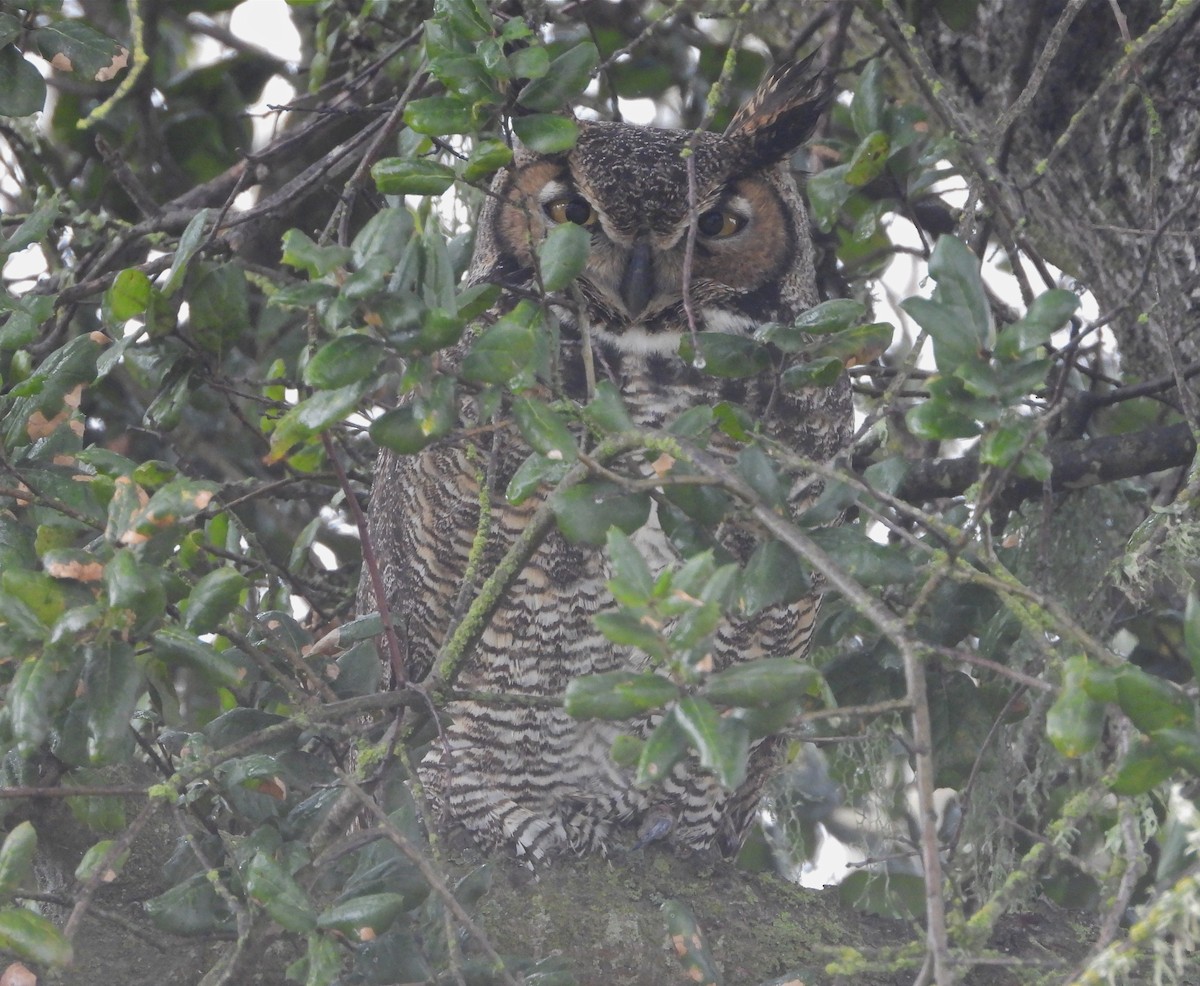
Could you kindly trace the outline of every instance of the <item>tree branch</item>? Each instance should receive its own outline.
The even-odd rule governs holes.
[[[1049,483],[1051,491],[1058,492],[1084,488],[1101,483],[1140,476],[1188,464],[1196,454],[1196,444],[1186,422],[1126,434],[1050,445],[1045,451],[1053,467]],[[960,495],[979,479],[981,471],[977,452],[957,458],[924,459],[913,462],[896,492],[897,498],[914,503]],[[1045,493],[1045,485],[1037,480],[1017,477],[1011,480],[1000,493],[999,500],[1010,506]]]

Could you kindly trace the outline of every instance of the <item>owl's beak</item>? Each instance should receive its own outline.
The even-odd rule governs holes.
[[[632,248],[619,285],[619,293],[630,319],[640,315],[653,296],[654,286],[654,270],[651,245],[644,241],[637,241]]]

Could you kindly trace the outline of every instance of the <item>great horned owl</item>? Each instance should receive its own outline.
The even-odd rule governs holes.
[[[850,418],[848,386],[790,393],[778,388],[778,366],[748,380],[718,379],[678,355],[682,338],[690,332],[682,291],[689,224],[695,224],[689,294],[696,330],[748,335],[767,321],[789,321],[817,302],[810,235],[804,207],[784,160],[809,135],[828,99],[828,85],[803,62],[776,70],[721,135],[639,127],[615,122],[579,122],[578,142],[565,154],[542,155],[518,147],[512,165],[496,177],[480,219],[469,282],[503,284],[500,312],[536,290],[536,247],[556,224],[575,223],[590,231],[590,255],[572,298],[583,301],[587,332],[570,297],[546,299],[560,327],[555,396],[580,401],[586,396],[582,338],[590,338],[594,375],[617,386],[636,425],[655,428],[690,406],[731,400],[744,406],[768,435],[815,459],[829,458],[846,443]],[[613,738],[634,724],[574,720],[559,708],[460,700],[449,703],[445,731],[420,768],[427,789],[443,820],[463,825],[483,847],[538,859],[559,849],[604,849],[616,825],[636,826],[651,809],[674,816],[661,837],[676,848],[736,851],[780,744],[767,739],[754,749],[745,785],[728,793],[695,763],[681,763],[655,792],[642,792],[609,756]],[[541,501],[537,495],[514,507],[503,495],[515,468],[529,453],[501,407],[490,428],[466,405],[459,430],[413,456],[382,452],[375,475],[369,527],[410,678],[423,677],[474,587],[462,585],[480,525],[482,483],[490,504],[484,576],[523,529]],[[555,531],[547,537],[501,601],[456,682],[460,689],[558,698],[576,676],[646,667],[646,657],[605,640],[592,618],[615,605],[605,585],[610,575],[602,551],[571,544]],[[766,655],[804,655],[819,600],[814,596],[723,625],[713,653],[716,668]],[[676,557],[653,515],[635,541],[660,568]],[[725,531],[722,542],[745,559],[745,537]],[[360,609],[376,609],[369,580],[364,577]],[[452,364],[470,342],[466,340],[446,356]]]

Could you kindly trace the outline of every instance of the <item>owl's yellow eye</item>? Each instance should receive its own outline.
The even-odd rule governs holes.
[[[717,239],[730,237],[742,229],[746,222],[746,218],[728,209],[713,209],[700,214],[697,218],[697,228],[700,234],[708,238]]]
[[[544,205],[544,210],[547,216],[555,223],[569,222],[586,227],[593,225],[597,219],[594,209],[582,196],[575,195],[552,200]]]

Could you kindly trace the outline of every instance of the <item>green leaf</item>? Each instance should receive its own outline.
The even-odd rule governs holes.
[[[544,289],[548,292],[564,290],[585,269],[590,248],[591,235],[587,228],[567,221],[553,228],[538,248],[539,268]]]
[[[523,145],[537,153],[548,154],[559,153],[574,148],[578,135],[578,128],[574,120],[562,116],[543,114],[536,114],[531,116],[519,117],[513,120],[513,130]]]
[[[429,354],[457,343],[466,328],[464,319],[472,316],[456,315],[439,308],[433,308],[426,312],[422,320],[421,329],[407,347],[411,351],[423,354]]]
[[[964,311],[933,300],[916,297],[912,297],[902,301],[899,306],[933,338],[935,361],[939,371],[946,374],[953,373],[962,365],[980,361],[983,357],[978,332],[973,332]]]
[[[1045,292],[1034,299],[1024,317],[1001,330],[996,348],[996,356],[1013,358],[1032,352],[1049,341],[1054,332],[1063,327],[1079,306],[1080,300],[1074,292],[1058,289]]]
[[[1200,681],[1200,598],[1195,591],[1191,591],[1187,599],[1184,620],[1184,643],[1188,660],[1192,667],[1195,680]]]
[[[14,737],[22,744],[35,748],[44,741],[55,726],[55,720],[75,689],[83,656],[76,650],[65,651],[57,647],[43,651],[37,658],[27,658],[18,668],[6,696]]]
[[[263,852],[257,852],[250,862],[245,872],[245,882],[247,893],[262,904],[272,919],[287,931],[304,932],[312,930],[317,924],[307,897],[293,878],[279,863]]]
[[[153,639],[155,655],[170,665],[178,664],[192,669],[214,684],[234,690],[241,684],[246,672],[245,668],[233,660],[227,653],[218,651],[211,645],[190,634],[169,627],[158,630]]]
[[[550,68],[550,61],[549,54],[546,49],[540,46],[530,46],[518,49],[508,56],[508,61],[511,74],[514,78],[523,79],[538,79],[547,75]],[[519,21],[515,18],[509,24]]]
[[[330,937],[314,933],[309,934],[307,938],[307,950],[304,958],[307,963],[307,974],[303,986],[325,986],[339,980],[342,969],[342,951],[338,944]],[[288,979],[299,978],[290,975],[290,967]]]
[[[23,27],[21,19],[9,12],[0,11],[0,45],[6,45],[19,39],[22,33]]]
[[[501,291],[499,285],[491,284],[476,284],[462,290],[455,300],[458,317],[462,319],[474,319],[490,309],[498,301]]]
[[[162,297],[170,298],[182,284],[192,258],[205,240],[205,228],[209,215],[209,210],[205,208],[198,211],[188,223],[180,238],[167,278],[161,289]]]
[[[432,96],[411,101],[404,110],[404,122],[414,131],[421,134],[440,135],[469,133],[477,127],[478,121],[470,105],[453,96]]]
[[[648,519],[651,501],[649,495],[643,493],[629,494],[615,484],[606,482],[580,483],[554,495],[551,501],[559,529],[571,543],[600,545],[605,543],[609,528],[615,526],[629,535],[643,525]]]
[[[842,375],[845,365],[842,359],[834,356],[827,356],[805,363],[791,365],[781,374],[780,382],[785,389],[796,390],[812,387],[829,387],[836,383]]]
[[[1164,679],[1147,673],[1132,665],[1121,668],[1116,680],[1117,703],[1138,729],[1147,733],[1169,728],[1179,728],[1191,724],[1193,717],[1192,703],[1180,689]]]
[[[32,824],[28,821],[23,821],[13,828],[5,837],[0,849],[0,897],[7,897],[17,888],[28,886],[37,845],[37,834]]]
[[[369,381],[359,381],[341,388],[319,391],[292,408],[277,421],[271,434],[271,450],[267,457],[268,463],[275,463],[285,457],[294,446],[305,441],[327,428],[343,420],[358,408],[359,402],[369,385]]]
[[[73,961],[72,945],[51,921],[25,908],[10,907],[0,909],[0,950],[6,951],[33,962],[52,967],[67,966]]]
[[[74,871],[75,878],[82,883],[91,879],[109,854],[114,844],[114,840],[102,840],[88,849]],[[130,856],[130,849],[125,849],[109,862],[105,875],[101,878],[101,882],[109,882],[117,876]]]
[[[626,534],[614,528],[608,531],[606,537],[606,553],[611,563],[614,579],[622,584],[624,594],[634,596],[638,602],[648,602],[654,589],[655,580],[641,553]]]
[[[0,116],[15,117],[29,116],[42,110],[46,97],[46,83],[37,68],[24,58],[21,51],[14,44],[7,44],[0,48]]]
[[[62,586],[54,579],[43,573],[14,568],[0,573],[0,585],[4,592],[24,604],[41,623],[48,626],[58,619],[66,609],[66,599]]]
[[[231,565],[210,572],[201,578],[189,595],[184,605],[184,628],[198,635],[213,633],[239,602],[242,592],[248,588],[249,580]]]
[[[561,458],[553,460],[544,455],[535,452],[528,456],[515,472],[505,491],[506,499],[513,504],[520,504],[544,484],[553,485],[561,481],[570,467],[570,463]]]
[[[855,327],[822,337],[809,351],[810,358],[816,361],[831,358],[837,359],[843,366],[863,365],[881,356],[890,345],[895,329],[890,323],[877,322]]]
[[[387,195],[440,195],[450,188],[456,177],[453,169],[434,161],[393,157],[379,160],[371,167],[371,174],[380,193]]]
[[[743,449],[738,457],[738,471],[744,479],[767,504],[776,507],[782,507],[785,501],[786,490],[769,455],[756,443]]]
[[[244,272],[238,264],[229,263],[212,267],[202,274],[188,291],[189,313],[188,324],[194,336],[207,351],[221,353],[225,346],[244,336],[250,322],[248,286]]]
[[[898,545],[880,544],[866,535],[860,527],[818,528],[809,532],[811,540],[836,559],[845,572],[864,586],[873,586],[906,583],[917,576],[917,568],[903,548]]]
[[[812,176],[805,184],[805,190],[811,207],[813,223],[820,231],[828,233],[833,229],[839,218],[847,200],[853,191],[844,179],[849,165],[837,165]]]
[[[1116,794],[1130,797],[1146,794],[1168,779],[1175,769],[1171,761],[1153,741],[1142,738],[1135,742],[1118,767],[1116,775],[1109,783],[1110,789]]]
[[[669,937],[683,972],[681,980],[701,986],[717,986],[721,981],[717,963],[703,937],[700,927],[690,909],[680,901],[668,900],[663,903],[662,909]]]
[[[306,272],[313,278],[321,277],[347,264],[354,255],[350,249],[334,245],[320,246],[306,234],[297,229],[290,229],[284,234],[282,242],[283,250],[281,259],[284,264]]]
[[[886,870],[874,871],[861,870],[850,875],[838,888],[838,896],[842,902],[862,912],[896,921],[912,922],[924,914],[924,879],[916,874]]]
[[[973,437],[981,432],[981,428],[973,418],[957,409],[946,401],[932,399],[911,408],[906,412],[905,419],[909,429],[915,437],[924,440],[938,441],[948,439]]]
[[[930,257],[929,272],[937,282],[935,300],[966,315],[965,324],[960,325],[959,332],[965,331],[977,349],[990,348],[993,325],[990,307],[981,276],[979,259],[957,237],[941,236]]]
[[[224,901],[210,882],[206,873],[198,873],[158,896],[144,902],[143,909],[157,927],[172,934],[187,935],[210,934],[229,929],[233,924],[233,920]]]
[[[665,778],[677,763],[685,757],[688,751],[688,735],[678,721],[676,711],[673,707],[662,719],[647,739],[640,758],[635,776],[635,785],[644,788]]]
[[[822,303],[808,310],[795,319],[790,327],[810,335],[828,334],[842,331],[851,327],[867,314],[866,305],[852,299],[834,299]],[[767,326],[769,330],[778,326]]]
[[[739,609],[747,618],[767,607],[780,603],[790,603],[799,600],[811,589],[811,581],[806,565],[789,549],[779,541],[771,540],[763,543],[756,549],[747,562],[740,578],[738,596]]]
[[[44,239],[58,217],[60,212],[60,198],[57,192],[47,197],[40,193],[34,208],[7,239],[0,241],[0,258],[10,255]],[[4,104],[0,97],[0,107]]]
[[[679,701],[674,711],[680,726],[699,753],[701,765],[711,771],[726,790],[733,790],[744,781],[749,750],[749,731],[741,720],[720,717],[710,702],[697,696],[684,696]]]
[[[86,81],[105,82],[115,77],[128,64],[128,50],[118,42],[100,33],[83,21],[61,19],[34,30],[30,36],[41,53],[56,69],[69,72]]]
[[[873,59],[863,72],[856,87],[850,110],[851,121],[857,135],[862,139],[884,127],[884,100],[882,78],[882,59]]]
[[[517,103],[528,109],[545,113],[560,110],[575,99],[587,85],[599,60],[599,52],[592,42],[582,42],[555,58],[544,75],[529,82],[520,92]]]
[[[533,449],[553,461],[573,462],[578,456],[575,441],[562,417],[547,405],[533,398],[518,397],[513,400],[512,409],[518,428],[525,439]]]
[[[385,355],[382,345],[374,338],[363,333],[350,333],[336,338],[321,347],[305,366],[303,376],[305,383],[317,389],[336,389],[356,382],[374,374]]]
[[[564,710],[575,718],[625,719],[661,708],[679,695],[678,687],[666,678],[652,673],[639,673],[617,671],[574,678],[569,682],[564,695]]]
[[[770,357],[762,345],[752,339],[720,332],[698,332],[693,336],[685,334],[680,341],[679,353],[685,362],[702,369],[709,375],[725,378],[739,378],[756,375],[770,366]]]
[[[630,768],[636,767],[646,746],[644,741],[628,734],[620,734],[614,738],[610,751],[610,755],[614,763],[621,767]]]
[[[426,422],[418,413],[411,402],[384,413],[373,421],[369,430],[370,439],[377,445],[403,455],[415,454],[437,438],[426,427]]]
[[[403,894],[385,892],[356,897],[336,903],[328,908],[318,916],[316,924],[319,929],[340,931],[355,940],[370,940],[385,932],[406,909],[407,900]]]
[[[98,764],[117,762],[127,759],[133,754],[133,739],[129,725],[137,708],[138,698],[145,686],[142,670],[129,643],[113,636],[90,643],[85,647],[86,660],[74,711],[83,710],[85,714],[88,739],[88,756],[91,762]]]
[[[822,695],[822,675],[812,666],[792,658],[780,657],[745,661],[709,676],[701,692],[702,696],[715,704],[747,708],[768,708],[777,704]]]
[[[356,270],[360,270],[372,263],[382,262],[389,266],[399,263],[409,246],[412,239],[415,225],[412,215],[407,209],[398,207],[386,207],[371,216],[355,236],[351,245],[351,260]]]
[[[1177,767],[1187,771],[1194,777],[1200,775],[1200,734],[1193,725],[1163,728],[1153,732],[1152,738],[1156,746]]]
[[[887,134],[879,129],[864,136],[852,155],[844,180],[850,187],[857,188],[867,185],[885,170],[890,150],[890,142]]]
[[[617,387],[610,380],[600,380],[596,386],[595,398],[582,410],[583,418],[592,427],[604,433],[614,434],[634,430],[635,426]]]
[[[134,268],[126,268],[119,273],[105,295],[105,304],[113,319],[117,321],[124,321],[141,314],[149,306],[153,290],[152,282],[146,274]]]
[[[660,662],[666,662],[671,651],[662,636],[655,628],[634,614],[626,612],[597,614],[594,618],[595,625],[608,640],[622,647],[634,647],[644,651]]]
[[[988,431],[980,441],[980,463],[1000,468],[1006,468],[1012,464],[1029,443],[1028,428],[1017,425],[1007,425]]]
[[[1087,657],[1073,656],[1065,664],[1062,686],[1058,696],[1046,714],[1046,735],[1063,756],[1076,759],[1094,748],[1102,733],[1105,718],[1104,707],[1089,696],[1083,684],[1089,672]]]
[[[475,181],[485,177],[510,163],[513,155],[510,147],[502,141],[490,140],[481,140],[473,149],[464,168],[463,176],[466,181]]]
[[[537,353],[537,333],[542,327],[543,319],[540,309],[529,300],[521,300],[513,310],[501,318],[476,340],[464,359],[461,370],[464,379],[478,383],[505,384],[529,368]]]

